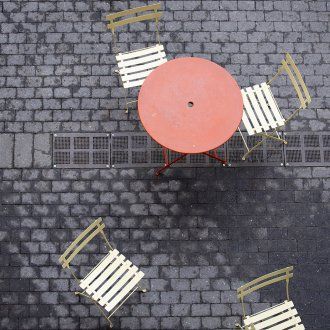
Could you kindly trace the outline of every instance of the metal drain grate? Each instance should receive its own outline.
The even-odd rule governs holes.
[[[119,168],[150,167],[161,167],[164,163],[162,147],[145,132],[123,132],[112,134],[110,139],[110,134],[86,133],[76,134],[70,133],[54,134],[53,145],[53,161],[54,167],[63,168],[107,168],[111,166]],[[231,167],[258,166],[330,166],[330,132],[289,132],[280,134],[288,141],[287,145],[277,141],[268,139],[243,162],[242,157],[246,151],[241,136],[237,133],[224,145],[218,148],[216,152],[219,157],[227,160]],[[219,162],[202,154],[192,154],[175,163],[174,167],[196,167],[223,166]],[[244,135],[250,148],[260,141],[261,137]],[[182,154],[168,150],[168,159],[172,160]]]
[[[292,165],[299,166],[323,166],[330,165],[330,132],[289,132],[285,134],[285,139],[287,140],[288,144],[284,146],[285,160],[285,165],[288,166]]]
[[[158,166],[162,166],[164,163],[163,153],[160,145],[149,137],[147,133],[126,132],[124,133],[115,133],[111,135],[111,158],[113,167],[135,167]],[[213,165],[211,166],[217,165],[221,166],[221,164],[208,156],[201,154],[191,154],[174,164],[176,167],[195,167]],[[224,158],[225,158],[226,151],[224,145],[216,150],[218,156]],[[173,160],[182,154],[172,151],[167,151],[169,160]]]
[[[220,157],[226,159],[231,167],[254,166],[288,166],[292,165],[307,166],[321,166],[330,165],[330,132],[320,132],[316,133],[308,132],[293,132],[287,133],[279,132],[280,136],[288,140],[288,144],[286,145],[279,141],[268,139],[255,150],[250,155],[244,162],[242,157],[246,151],[243,141],[239,133],[235,133],[233,137],[224,145],[215,150]],[[164,162],[161,146],[151,139],[147,133],[126,132],[113,134],[111,139],[112,145],[112,166],[117,167],[131,167],[162,166]],[[192,154],[174,164],[177,167],[195,167],[222,166],[219,162],[202,154]],[[244,131],[243,133],[250,148],[262,139],[260,136],[249,136]],[[168,156],[171,161],[180,155],[180,153],[168,151]]]
[[[143,167],[153,165],[158,165],[163,163],[163,159],[161,146],[155,142],[145,133],[127,132],[129,133],[115,133],[111,135],[111,151],[112,167]]]
[[[53,139],[53,166],[57,168],[106,168],[110,167],[110,134],[96,134],[92,133],[68,134],[62,133],[64,134],[54,134]]]
[[[268,139],[249,155],[245,161],[242,160],[243,155],[246,153],[246,149],[244,145],[243,141],[239,133],[235,133],[233,137],[226,143],[227,155],[227,161],[233,167],[240,166],[283,166],[284,160],[283,143],[279,141]],[[252,147],[260,141],[261,141],[262,137],[258,136],[248,136],[246,132],[242,132],[243,135],[250,149]],[[279,134],[282,136],[282,133]]]

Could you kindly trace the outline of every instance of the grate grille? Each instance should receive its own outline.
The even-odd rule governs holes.
[[[121,168],[126,167],[136,167],[159,166],[164,165],[163,151],[160,145],[149,137],[148,133],[127,132],[123,133],[114,133],[111,137],[111,154],[112,166]],[[188,167],[208,166],[212,163],[212,166],[216,165],[222,166],[217,161],[202,154],[191,154],[175,163],[175,166]],[[172,151],[168,151],[168,159],[171,161],[180,156],[180,153]],[[220,157],[225,158],[226,151],[225,147],[221,147],[216,150],[216,154]]]
[[[285,165],[288,166],[292,165],[307,166],[322,166],[330,165],[330,133],[324,132],[289,132],[285,134],[285,139],[287,140],[288,144],[284,146],[285,160]]]
[[[226,143],[227,155],[227,159],[232,167],[241,166],[282,166],[284,162],[283,143],[272,139],[268,139],[250,154],[244,162],[242,159],[243,155],[247,152],[242,138],[239,133],[235,133],[233,137]],[[258,136],[248,136],[244,131],[242,133],[247,142],[249,149],[262,140],[262,137]]]
[[[117,168],[138,167],[161,167],[164,163],[162,147],[145,132],[125,132],[112,134],[110,139],[109,134],[72,134],[55,134],[53,141],[53,161],[54,167],[63,168],[104,168],[112,166]],[[325,166],[330,165],[330,132],[290,132],[282,134],[289,144],[285,145],[278,141],[268,139],[260,146],[243,162],[242,157],[246,151],[241,137],[238,132],[224,145],[213,151],[222,159],[226,159],[231,167],[252,166]],[[203,154],[191,154],[177,162],[174,166],[179,167],[194,167],[223,166],[219,162]],[[261,137],[244,135],[250,148],[260,141]],[[169,161],[173,160],[182,154],[167,150]]]
[[[106,168],[110,167],[110,151],[109,134],[93,134],[95,133],[67,134],[54,134],[53,139],[53,166],[59,168]]]
[[[160,150],[160,146],[157,148],[156,144],[151,144],[151,138],[145,133],[128,132],[130,133],[116,133],[111,135],[112,165],[114,167],[134,167],[147,166],[151,164],[158,163],[159,158],[155,152]]]
[[[93,149],[101,149],[108,150],[109,146],[109,137],[108,135],[106,136],[94,136],[93,139]]]
[[[66,149],[70,149],[70,137],[66,137],[56,136],[56,138],[54,140],[54,149],[61,150]]]
[[[89,137],[74,137],[74,149],[89,149]]]

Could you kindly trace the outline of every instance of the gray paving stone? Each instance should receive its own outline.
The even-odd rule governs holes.
[[[1,153],[0,162],[0,168],[11,168],[13,165],[13,158],[14,140],[14,136],[11,134],[0,134],[0,155]]]
[[[166,329],[179,329],[181,325],[180,322],[180,318],[178,317],[165,317],[161,319],[161,328]]]
[[[197,317],[186,317],[182,318],[182,323],[183,329],[200,329],[201,327],[201,318]]]
[[[51,135],[49,134],[36,134],[34,137],[34,166],[38,168],[41,168],[50,167],[52,163],[51,146]]]
[[[32,167],[33,149],[33,135],[31,134],[16,134],[15,137],[14,163],[14,166],[20,168]]]

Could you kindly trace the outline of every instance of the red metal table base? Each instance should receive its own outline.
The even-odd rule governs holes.
[[[173,164],[179,161],[188,155],[189,154],[185,153],[174,159],[173,161],[169,162],[167,151],[168,149],[164,147],[162,147],[162,151],[165,162],[165,165],[161,168],[156,171],[156,176],[158,176],[171,166]],[[216,155],[214,150],[213,149],[213,154],[206,152],[202,153],[204,154],[211,158],[215,159],[222,163],[223,165],[227,165],[227,161],[222,159]]]

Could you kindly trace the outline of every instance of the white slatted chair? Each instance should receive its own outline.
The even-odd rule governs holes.
[[[265,275],[254,280],[244,285],[237,289],[238,297],[241,301],[243,309],[243,326],[236,324],[237,328],[248,330],[260,330],[264,329],[271,330],[275,330],[294,329],[301,330],[305,329],[297,312],[292,301],[289,298],[289,279],[293,277],[292,271],[294,267],[290,266]],[[244,299],[245,296],[257,290],[267,286],[282,281],[286,281],[286,288],[287,300],[260,312],[248,316],[245,314]]]
[[[103,230],[105,226],[100,217],[92,223],[85,231],[78,236],[59,259],[63,268],[68,268],[82,290],[81,292],[75,292],[76,295],[80,295],[88,298],[92,300],[100,310],[107,320],[111,329],[112,325],[110,318],[127,299],[138,289],[143,292],[147,292],[139,284],[145,273],[141,271],[115,249],[113,249],[106,237]],[[101,235],[105,242],[109,248],[109,253],[80,281],[70,266],[70,265],[75,256],[97,235]]]
[[[134,87],[141,86],[148,75],[156,68],[167,61],[166,54],[165,54],[163,45],[157,44],[157,45],[150,47],[129,52],[116,54],[116,58],[119,69],[118,71],[120,75],[124,88],[130,88]]]
[[[128,105],[136,102],[136,100],[128,102],[127,99],[127,89],[141,86],[148,75],[156,68],[167,61],[163,45],[161,45],[160,41],[158,24],[162,13],[159,11],[161,6],[160,2],[155,4],[139,7],[107,15],[107,20],[109,20],[108,28],[112,31],[115,53],[116,51],[116,58],[119,70],[114,71],[120,76],[125,92],[126,112],[128,112]],[[117,52],[118,49],[116,45],[116,28],[122,26],[147,20],[155,20],[157,44],[153,46],[142,49],[139,49],[127,52]]]
[[[242,158],[244,161],[248,155],[259,146],[268,138],[280,141],[286,144],[285,140],[281,138],[277,130],[298,114],[301,109],[305,109],[311,101],[311,98],[306,86],[301,75],[290,54],[286,54],[286,56],[278,70],[275,76],[271,78],[268,82],[255,85],[241,90],[244,108],[243,111],[242,124],[247,132],[248,136],[258,135],[262,137],[261,141],[250,148],[242,133],[240,128],[238,128],[247,151]],[[298,96],[300,105],[289,117],[285,119],[282,114],[271,90],[271,83],[284,71],[287,73],[294,88]]]

